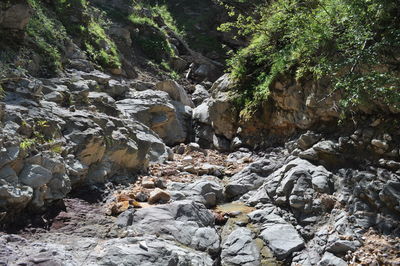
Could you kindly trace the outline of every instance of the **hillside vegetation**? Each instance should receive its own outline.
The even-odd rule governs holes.
[[[236,22],[223,24],[221,30],[238,29],[240,34],[251,38],[250,44],[233,55],[229,62],[230,74],[239,85],[237,100],[243,114],[250,113],[268,99],[271,87],[279,80],[291,78],[295,78],[299,83],[310,80],[326,80],[329,84],[326,95],[338,90],[344,95],[341,105],[343,111],[355,110],[358,105],[367,103],[372,101],[398,108],[400,104],[399,83],[400,79],[400,6],[396,0],[292,0],[262,1],[258,0],[232,1],[219,1],[230,9],[230,14],[236,18]]]

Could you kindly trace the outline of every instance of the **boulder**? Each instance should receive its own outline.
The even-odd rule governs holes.
[[[193,103],[194,101],[195,106],[198,106],[211,96],[209,92],[205,89],[205,87],[199,84],[195,86],[195,90],[192,95]]]
[[[178,102],[172,102],[166,92],[158,92],[150,90],[132,93],[133,98],[122,100],[115,103],[117,107],[123,115],[128,116],[137,120],[148,126],[159,135],[160,138],[164,140],[167,145],[172,145],[186,141],[190,127],[191,108],[189,106],[185,106]]]
[[[214,177],[205,177],[201,179],[192,183],[187,184],[183,183],[169,183],[168,188],[171,192],[173,199],[190,199],[201,203],[210,208],[215,206],[219,203],[223,202],[224,198],[223,192],[223,188],[218,179]]]
[[[11,213],[17,213],[23,210],[31,200],[33,196],[33,190],[30,186],[15,185],[11,185],[4,181],[0,179],[0,207],[3,211],[5,210]]]
[[[22,183],[29,186],[33,188],[38,188],[48,183],[52,178],[52,172],[47,169],[39,165],[26,165],[20,174],[19,178]]]
[[[187,245],[197,250],[206,251],[213,253],[218,252],[220,243],[218,234],[214,226],[214,217],[211,212],[206,209],[202,204],[187,200],[173,202],[169,204],[146,208],[138,209],[133,215],[132,225],[127,226],[140,233],[160,235],[158,234],[164,234],[169,235],[182,244]]]
[[[221,260],[222,265],[231,266],[256,266],[261,265],[260,256],[260,251],[252,237],[252,233],[249,229],[240,227],[235,230],[229,234],[229,235],[222,245]]]
[[[297,146],[303,150],[305,150],[310,148],[321,139],[321,135],[315,133],[310,131],[309,131],[306,133],[301,135],[297,141]]]
[[[260,238],[263,239],[268,246],[273,252],[275,256],[279,259],[284,259],[290,256],[294,252],[303,249],[305,245],[304,241],[299,234],[295,228],[290,224],[286,223],[283,219],[276,215],[271,214],[266,217],[267,223],[263,225],[263,229],[260,234]]]
[[[167,192],[158,188],[155,188],[150,194],[148,201],[150,204],[161,203],[165,203],[169,201],[171,197]]]
[[[318,265],[321,266],[347,266],[348,264],[342,259],[336,256],[329,252],[325,252],[322,258],[319,262]]]
[[[225,193],[228,198],[233,198],[241,196],[251,190],[256,190],[265,182],[267,177],[276,170],[281,167],[283,162],[276,158],[271,158],[269,159],[264,159],[253,163],[246,167],[241,171],[230,178],[225,188]]]
[[[124,98],[126,92],[127,93],[128,92],[130,88],[129,85],[124,82],[120,82],[116,80],[112,79],[110,79],[105,87],[105,92],[109,94],[111,96],[119,99]]]
[[[379,194],[379,198],[389,207],[396,210],[398,212],[400,212],[400,182],[399,182],[390,181],[385,184],[383,188]]]
[[[192,101],[187,94],[184,88],[175,81],[171,80],[167,80],[157,83],[155,86],[156,89],[162,91],[167,92],[170,97],[175,101],[181,102],[183,104],[191,107],[194,108],[194,105]]]
[[[236,132],[236,126],[237,114],[235,111],[229,96],[229,92],[219,92],[211,98],[207,100],[193,110],[193,118],[195,122],[200,123],[211,126],[214,130],[216,134],[223,136],[229,140],[233,139]]]

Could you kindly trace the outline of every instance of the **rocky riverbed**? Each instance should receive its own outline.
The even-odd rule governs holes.
[[[360,265],[395,265],[399,263],[398,218],[384,211],[376,212],[365,210],[369,203],[355,188],[364,185],[361,177],[368,178],[368,172],[358,170],[333,173],[321,165],[317,166],[303,159],[290,155],[286,149],[277,148],[265,153],[254,153],[245,149],[229,154],[222,154],[212,150],[201,149],[196,143],[174,147],[175,152],[165,164],[151,164],[149,174],[138,176],[137,181],[131,184],[118,184],[107,183],[102,187],[92,186],[64,200],[64,205],[41,217],[44,226],[39,227],[30,225],[12,234],[1,234],[1,262],[5,265],[230,265]],[[392,193],[396,191],[391,181],[381,181],[380,190],[370,192],[383,198],[377,202],[384,206],[395,199]],[[381,179],[385,178],[385,171],[379,173]],[[371,228],[385,232],[386,237]]]

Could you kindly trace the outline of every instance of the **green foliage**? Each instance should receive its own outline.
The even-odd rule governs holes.
[[[56,0],[55,3],[57,13],[60,17],[66,27],[67,32],[72,36],[81,40],[83,48],[84,48],[90,58],[99,65],[105,68],[117,68],[121,67],[121,64],[118,51],[116,45],[104,30],[107,25],[104,19],[104,15],[98,10],[90,6],[86,0]],[[71,18],[79,22],[71,23]]]
[[[153,60],[157,63],[161,63],[163,60],[171,58],[174,54],[174,52],[167,40],[166,36],[163,32],[156,30],[148,32],[145,34],[137,36],[136,40],[139,45],[143,51],[146,55],[148,57]]]
[[[53,153],[61,154],[63,150],[61,146],[60,145],[56,145],[52,147],[51,150]]]
[[[20,149],[24,150],[28,150],[34,146],[36,142],[36,140],[35,139],[31,139],[25,138],[27,139],[23,139],[20,143],[19,148],[20,146]]]
[[[42,57],[45,61],[45,66],[49,66],[49,70],[53,73],[62,68],[61,59],[61,53],[63,46],[64,42],[67,37],[65,29],[54,17],[43,5],[40,0],[28,0],[29,3],[35,11],[33,16],[30,20],[26,30],[28,35],[30,36],[37,47]]]
[[[47,121],[43,120],[37,120],[32,126],[32,136],[29,138],[25,138],[21,141],[19,147],[23,150],[29,150],[39,144],[49,143],[55,141],[51,138],[46,137],[43,131],[50,126]],[[26,121],[22,120],[21,125],[25,127],[29,127],[29,125]]]
[[[192,49],[204,53],[215,51],[223,55],[222,45],[216,37],[211,35],[208,31],[214,29],[213,21],[215,21],[215,17],[220,16],[220,10],[215,8],[211,8],[214,4],[212,0],[192,1],[194,0],[144,0],[138,1],[138,5],[143,6],[152,12],[153,17],[160,16],[168,27],[176,33],[186,41]],[[186,11],[190,9],[190,13]]]
[[[171,17],[166,13],[166,9],[156,6],[150,9],[151,16],[147,16],[143,14],[143,10],[145,6],[142,2],[140,6],[138,3],[135,7],[135,11],[131,14],[130,14],[128,18],[130,22],[141,29],[141,32],[135,37],[133,41],[137,43],[141,48],[145,55],[152,60],[159,64],[165,60],[168,60],[174,56],[175,54],[170,43],[168,41],[168,35],[165,29],[159,27],[155,21],[155,18],[161,14],[157,12],[163,13],[165,17],[169,19],[170,27],[174,27]]]
[[[345,94],[342,104],[348,109],[369,101],[378,101],[400,107],[399,95],[400,77],[400,61],[397,55],[400,48],[400,7],[396,0],[289,0],[265,1],[255,6],[253,13],[249,14],[240,10],[239,6],[247,3],[252,4],[256,1],[232,1],[224,0],[224,4],[230,8],[230,14],[236,18],[236,22],[222,25],[221,30],[237,29],[240,34],[251,38],[251,43],[232,57],[229,63],[232,76],[239,84],[238,102],[245,111],[254,110],[268,98],[270,88],[278,80],[293,77],[300,82],[312,79],[316,80],[324,78],[330,81],[332,90],[342,90]]]

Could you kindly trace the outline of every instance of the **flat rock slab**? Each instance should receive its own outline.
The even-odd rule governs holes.
[[[255,266],[260,265],[260,251],[253,239],[252,234],[250,230],[246,228],[239,227],[230,234],[224,243],[222,247],[221,260],[222,258],[222,265],[237,266],[235,265],[248,266]]]
[[[303,240],[296,230],[292,225],[288,224],[268,224],[264,227],[265,229],[260,233],[260,238],[264,240],[268,246],[273,252],[278,259],[283,259],[287,257],[293,253],[293,252],[301,250],[305,245]]]

